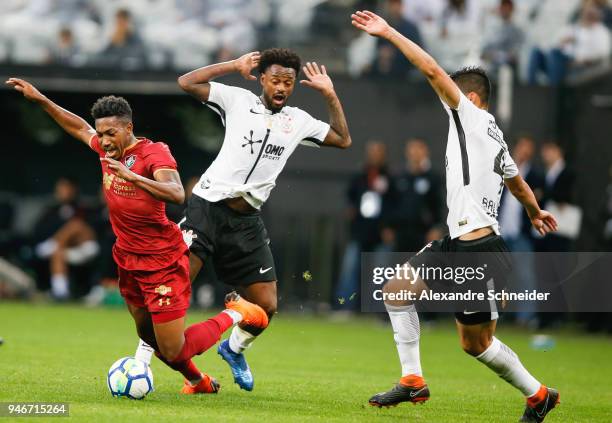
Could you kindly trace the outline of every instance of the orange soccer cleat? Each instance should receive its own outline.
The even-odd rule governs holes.
[[[246,300],[233,290],[225,296],[225,305],[226,309],[230,309],[239,313],[243,316],[242,324],[262,329],[265,329],[268,325],[269,321],[266,312],[259,306]]]
[[[180,393],[188,395],[197,394],[217,394],[221,386],[217,381],[217,380],[202,372],[202,379],[199,383],[195,385],[191,385],[189,381],[185,380],[184,386],[182,388]]]

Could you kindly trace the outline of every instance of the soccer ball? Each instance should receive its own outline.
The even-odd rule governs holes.
[[[153,375],[149,366],[145,363],[132,357],[125,357],[116,361],[110,368],[108,373],[107,382],[109,390],[114,397],[126,397],[132,399],[142,399],[153,390]]]

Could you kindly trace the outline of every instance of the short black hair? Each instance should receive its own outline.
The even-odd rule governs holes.
[[[111,95],[100,98],[94,103],[91,110],[91,114],[94,119],[98,119],[108,117],[117,117],[132,121],[132,110],[128,102],[124,98]]]
[[[283,48],[272,48],[264,50],[261,54],[258,69],[259,73],[262,74],[272,65],[277,64],[287,68],[291,68],[295,70],[297,78],[301,68],[301,59],[296,53],[291,50]]]
[[[491,94],[491,82],[486,72],[483,68],[476,66],[471,66],[469,67],[464,67],[450,75],[451,79],[456,83],[462,92],[466,94],[470,92],[474,92],[478,94],[481,100],[488,106]]]
[[[544,147],[551,147],[559,149],[562,152],[564,152],[564,149],[560,142],[559,142],[555,139],[551,139],[546,139],[542,142],[541,146]]]
[[[132,16],[130,10],[126,8],[121,8],[117,9],[115,16],[118,17],[124,18],[125,19],[130,20]]]
[[[71,174],[66,174],[57,178],[56,183],[60,181],[64,181],[77,188],[79,187],[79,180],[75,175]]]
[[[535,143],[535,137],[531,132],[525,131],[521,131],[523,132],[519,132],[515,138],[516,142],[517,141],[521,139],[528,139]]]

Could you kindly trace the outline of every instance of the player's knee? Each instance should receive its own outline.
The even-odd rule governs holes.
[[[383,297],[385,304],[392,305],[399,305],[397,301],[388,299],[393,296],[389,294],[395,294],[398,290],[394,283],[394,281],[388,281],[390,282],[384,284],[382,288]]]
[[[65,261],[66,251],[66,249],[62,247],[58,247],[51,255],[50,257],[50,261]]]
[[[383,301],[386,306],[398,307],[402,307],[411,305],[412,303],[409,299],[395,299],[400,296],[394,295],[400,292],[402,288],[401,288],[396,280],[391,280],[383,285],[382,289],[383,295]]]
[[[176,342],[166,341],[162,340],[158,340],[157,344],[158,344],[159,351],[164,358],[169,361],[175,361],[180,358],[180,356],[182,349],[182,345]]]
[[[478,344],[470,340],[464,338],[464,339],[461,340],[461,346],[463,350],[463,351],[472,356],[476,356],[480,354],[478,346]]]
[[[277,310],[277,299],[275,298],[271,298],[264,301],[263,301],[259,304],[267,314],[269,319],[270,319],[276,314]]]
[[[462,349],[468,354],[475,357],[483,353],[488,347],[490,343],[485,339],[481,338],[477,338],[461,337],[461,343]]]

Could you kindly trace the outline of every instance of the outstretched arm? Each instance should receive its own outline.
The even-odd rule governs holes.
[[[158,200],[171,203],[182,204],[185,198],[184,190],[180,178],[179,173],[173,169],[159,169],[154,172],[153,177],[155,179],[150,179],[129,170],[122,162],[106,157],[99,160],[107,164],[109,169],[117,176],[148,192],[152,196]]]
[[[203,102],[208,101],[210,90],[210,86],[209,82],[215,78],[228,74],[236,72],[241,74],[246,80],[257,80],[255,76],[251,75],[251,71],[258,66],[260,58],[260,53],[256,51],[244,55],[237,59],[231,61],[214,64],[197,69],[183,75],[178,78],[178,83],[183,90],[197,99]]]
[[[320,69],[316,62],[310,63],[309,61],[303,68],[305,74],[308,79],[300,81],[301,84],[318,90],[323,96],[327,103],[330,129],[322,145],[340,148],[348,148],[352,143],[345,115],[340,101],[334,89],[331,79],[328,75],[324,65]]]
[[[556,231],[558,228],[557,222],[554,216],[550,213],[544,210],[541,210],[533,192],[529,186],[520,175],[514,177],[505,179],[505,184],[516,199],[524,206],[533,226],[541,235],[545,235],[546,233]]]
[[[82,118],[62,108],[50,100],[31,84],[24,80],[16,78],[11,78],[5,82],[23,94],[25,98],[40,105],[44,111],[48,113],[67,133],[87,144],[96,131]]]
[[[356,11],[351,17],[353,26],[370,34],[387,40],[396,46],[413,65],[422,72],[438,95],[447,105],[453,109],[458,107],[460,96],[460,91],[456,84],[431,56],[415,43],[405,37],[395,29],[388,24],[384,19],[369,11]]]

